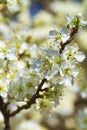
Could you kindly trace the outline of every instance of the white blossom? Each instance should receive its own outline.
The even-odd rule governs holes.
[[[42,130],[42,129],[39,124],[32,120],[30,121],[23,121],[22,124],[21,122],[17,128],[17,130],[20,130],[18,129],[23,130]]]
[[[77,52],[76,56],[75,57],[78,62],[82,62],[85,58],[85,55],[81,52]]]

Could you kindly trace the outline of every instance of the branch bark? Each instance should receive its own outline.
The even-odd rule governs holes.
[[[74,106],[76,109],[77,111],[79,107],[79,109],[82,108],[87,107],[87,97],[83,98],[78,94],[78,96],[74,104]]]
[[[3,130],[10,130],[11,129],[10,126],[10,117],[9,112],[7,108],[9,104],[10,103],[5,103],[1,95],[0,98],[0,110],[4,118],[4,125],[5,125]]]
[[[60,55],[63,51],[66,45],[71,44],[69,43],[73,40],[73,36],[78,32],[78,28],[76,26],[74,29],[74,26],[71,30],[70,37],[66,42],[61,44],[60,53]]]

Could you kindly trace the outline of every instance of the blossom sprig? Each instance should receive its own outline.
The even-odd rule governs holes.
[[[78,14],[74,16],[70,16],[69,14],[66,15],[67,21],[67,26],[63,27],[60,31],[60,32],[56,30],[51,30],[49,33],[50,38],[54,41],[58,43],[59,43],[60,48],[59,49],[60,53],[62,53],[63,49],[64,51],[65,46],[71,42],[73,37],[75,34],[76,33],[77,33],[79,29],[80,29],[87,24],[87,20],[82,20],[81,17],[82,19],[82,15],[83,14],[79,13]]]
[[[71,15],[67,14],[68,28],[69,26],[71,29],[71,27],[75,28],[79,28],[79,29],[87,24],[87,20],[83,20],[81,19],[82,17],[82,13],[78,13],[78,14],[74,16],[69,16]]]
[[[77,65],[85,59],[85,55],[80,51],[79,52],[79,48],[77,44],[78,43],[74,43],[70,44],[73,39],[74,36],[83,25],[87,24],[87,22],[82,20],[81,19],[81,15],[79,14],[75,15],[77,16],[71,17],[70,17],[71,19],[68,18],[68,25],[63,28],[60,32],[56,30],[51,30],[49,33],[49,37],[50,35],[48,42],[46,46],[46,48],[41,48],[41,54],[42,56],[36,59],[33,63],[32,67],[33,71],[37,73],[37,74],[40,78],[45,77],[49,82],[51,86],[52,84],[51,80],[52,82],[55,78],[55,74],[58,78],[56,85],[61,87],[61,94],[59,95],[62,95],[62,88],[61,86],[73,85],[76,80],[78,76],[79,72]],[[54,103],[54,105],[56,100],[54,100],[49,95],[49,101],[53,101]],[[42,99],[40,100],[41,99],[37,100],[38,107],[39,108],[41,108],[41,106],[38,106],[39,105],[40,105],[38,101],[42,102]],[[52,89],[52,93],[54,93],[54,86],[53,84],[51,91]],[[45,95],[45,99],[47,99],[45,94],[43,92],[43,95]],[[72,21],[76,20],[75,21],[75,22]],[[49,88],[48,90],[50,90]],[[85,24],[82,24],[83,23]],[[58,93],[57,94],[58,96]]]
[[[45,47],[38,49],[36,45],[35,46],[31,46],[26,42],[22,41],[18,39],[19,40],[13,43],[15,44],[9,45],[9,44],[2,41],[0,41],[0,62],[3,64],[0,64],[0,75],[3,74],[3,77],[0,76],[0,81],[3,79],[4,82],[0,82],[2,83],[0,89],[0,95],[5,105],[4,99],[7,99],[8,103],[9,101],[10,103],[9,98],[13,99],[16,101],[24,101],[26,104],[20,107],[18,105],[16,110],[11,112],[7,113],[9,118],[15,115],[21,111],[21,110],[30,108],[34,103],[37,109],[42,109],[47,110],[51,108],[53,106],[58,104],[60,99],[63,95],[63,88],[68,85],[73,85],[77,78],[79,73],[79,70],[77,69],[77,65],[85,59],[85,55],[80,51],[79,52],[79,48],[77,44],[72,42],[72,45],[71,42],[75,34],[78,32],[79,28],[87,23],[87,22],[81,20],[81,16],[82,15],[78,14],[76,16],[72,17],[68,15],[67,17],[68,23],[69,24],[59,31],[57,30],[51,30],[49,33],[49,38],[45,46]],[[4,89],[1,89],[3,85]],[[32,49],[29,48],[31,47]]]

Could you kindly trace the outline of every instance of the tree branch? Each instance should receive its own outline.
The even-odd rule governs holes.
[[[34,104],[36,100],[36,99],[40,97],[39,92],[44,90],[42,88],[42,87],[45,82],[47,82],[47,79],[44,78],[38,86],[38,88],[36,94],[33,95],[31,99],[27,102],[28,103],[22,106],[17,108],[17,110],[16,110],[11,113],[10,112],[10,117],[13,117],[14,116],[21,111],[21,110],[30,108],[32,104]]]
[[[66,45],[71,44],[69,43],[73,40],[73,36],[78,32],[78,28],[77,27],[73,27],[71,30],[70,37],[65,43],[61,44],[60,53],[60,55],[63,51]]]
[[[31,99],[27,102],[28,103],[20,107],[18,105],[17,109],[18,110],[16,110],[11,113],[10,112],[8,109],[9,102],[5,103],[1,95],[0,98],[0,110],[3,115],[4,119],[4,123],[5,125],[4,130],[10,130],[10,117],[12,117],[19,113],[21,110],[30,108],[32,104],[34,104],[37,98],[41,98],[41,96],[39,94],[40,91],[44,91],[44,89],[42,89],[43,84],[48,81],[47,80],[47,79],[44,78],[38,86],[38,88],[36,94],[33,95]]]
[[[32,96],[32,97],[26,104],[22,106],[17,108],[17,110],[16,110],[11,113],[10,112],[10,117],[12,117],[21,111],[21,110],[30,108],[32,104],[34,104],[36,100],[36,99],[40,97],[39,93],[40,91],[44,91],[44,89],[41,89],[41,88],[46,81],[47,83],[47,79],[44,78],[39,85],[37,90],[36,94]],[[72,28],[70,35],[70,37],[65,43],[61,44],[60,54],[61,52],[62,54],[62,52],[67,44],[69,44],[72,40],[74,35],[78,32],[78,28]]]
[[[0,97],[0,110],[3,115],[4,119],[4,126],[5,124],[4,130],[10,130],[10,119],[9,112],[7,108],[9,104],[10,103],[5,103],[1,95]]]
[[[82,98],[82,97],[78,95],[78,96],[74,104],[75,108],[77,109],[78,108],[82,108],[87,107],[87,96],[86,98]]]

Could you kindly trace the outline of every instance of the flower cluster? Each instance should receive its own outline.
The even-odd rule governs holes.
[[[39,79],[46,78],[49,82],[49,88],[48,85],[45,86],[47,91],[40,94],[43,95],[45,101],[40,98],[41,99],[37,99],[37,105],[36,107],[38,108],[45,105],[46,108],[46,102],[47,104],[49,98],[49,106],[54,103],[55,105],[58,104],[59,99],[63,94],[63,90],[64,86],[70,86],[74,85],[79,73],[78,64],[84,60],[85,59],[85,55],[80,51],[77,43],[73,43],[73,42],[70,44],[73,34],[73,30],[78,31],[78,29],[83,25],[82,23],[86,24],[86,22],[81,21],[81,17],[79,13],[77,16],[71,17],[69,15],[66,17],[70,17],[68,19],[68,23],[70,26],[71,27],[65,26],[60,32],[56,30],[51,30],[49,33],[49,38],[44,48],[41,48],[41,56],[35,60],[34,61],[32,67],[32,68],[36,74],[41,78]],[[76,21],[77,22],[73,22],[75,18]],[[79,21],[79,23],[78,24],[78,19]],[[76,33],[75,31],[74,33]],[[63,51],[60,51],[61,50]]]
[[[39,48],[35,45],[31,45],[26,41],[22,41],[21,36],[14,36],[14,43],[9,40],[5,41],[1,40],[0,43],[0,94],[3,98],[7,98],[7,100],[10,98],[14,99],[17,101],[31,101],[33,95],[33,98],[36,98],[32,104],[36,103],[36,109],[38,109],[42,108],[46,110],[59,103],[59,99],[62,97],[63,93],[63,88],[68,85],[73,85],[78,76],[79,72],[77,65],[85,59],[85,55],[80,51],[78,46],[77,43],[70,43],[74,35],[83,24],[85,25],[87,22],[81,20],[81,14],[77,14],[79,15],[72,17],[68,15],[67,14],[68,25],[66,26],[61,30],[60,31],[56,30],[51,30],[49,33],[49,38],[45,46],[45,47],[38,49]],[[46,79],[46,81],[41,87],[40,85],[42,81],[45,81],[42,79]]]
[[[28,99],[30,97],[36,92],[36,88],[35,88],[39,83],[38,79],[35,77],[36,75],[35,73],[31,71],[30,66],[29,68],[31,59],[30,57],[32,57],[32,58],[36,56],[35,53],[36,53],[35,50],[37,50],[37,46],[36,45],[32,45],[31,47],[26,43],[18,44],[20,45],[19,47],[17,43],[13,44],[9,44],[4,42],[5,41],[0,41],[0,94],[3,98],[7,98],[8,96],[17,100],[24,100],[27,95]],[[34,52],[33,54],[33,50],[34,48]]]
[[[85,21],[81,19],[82,15],[82,13],[78,13],[77,15],[73,16],[71,16],[67,14],[67,16],[68,26],[73,27],[79,27],[79,28],[87,24],[87,21]]]

